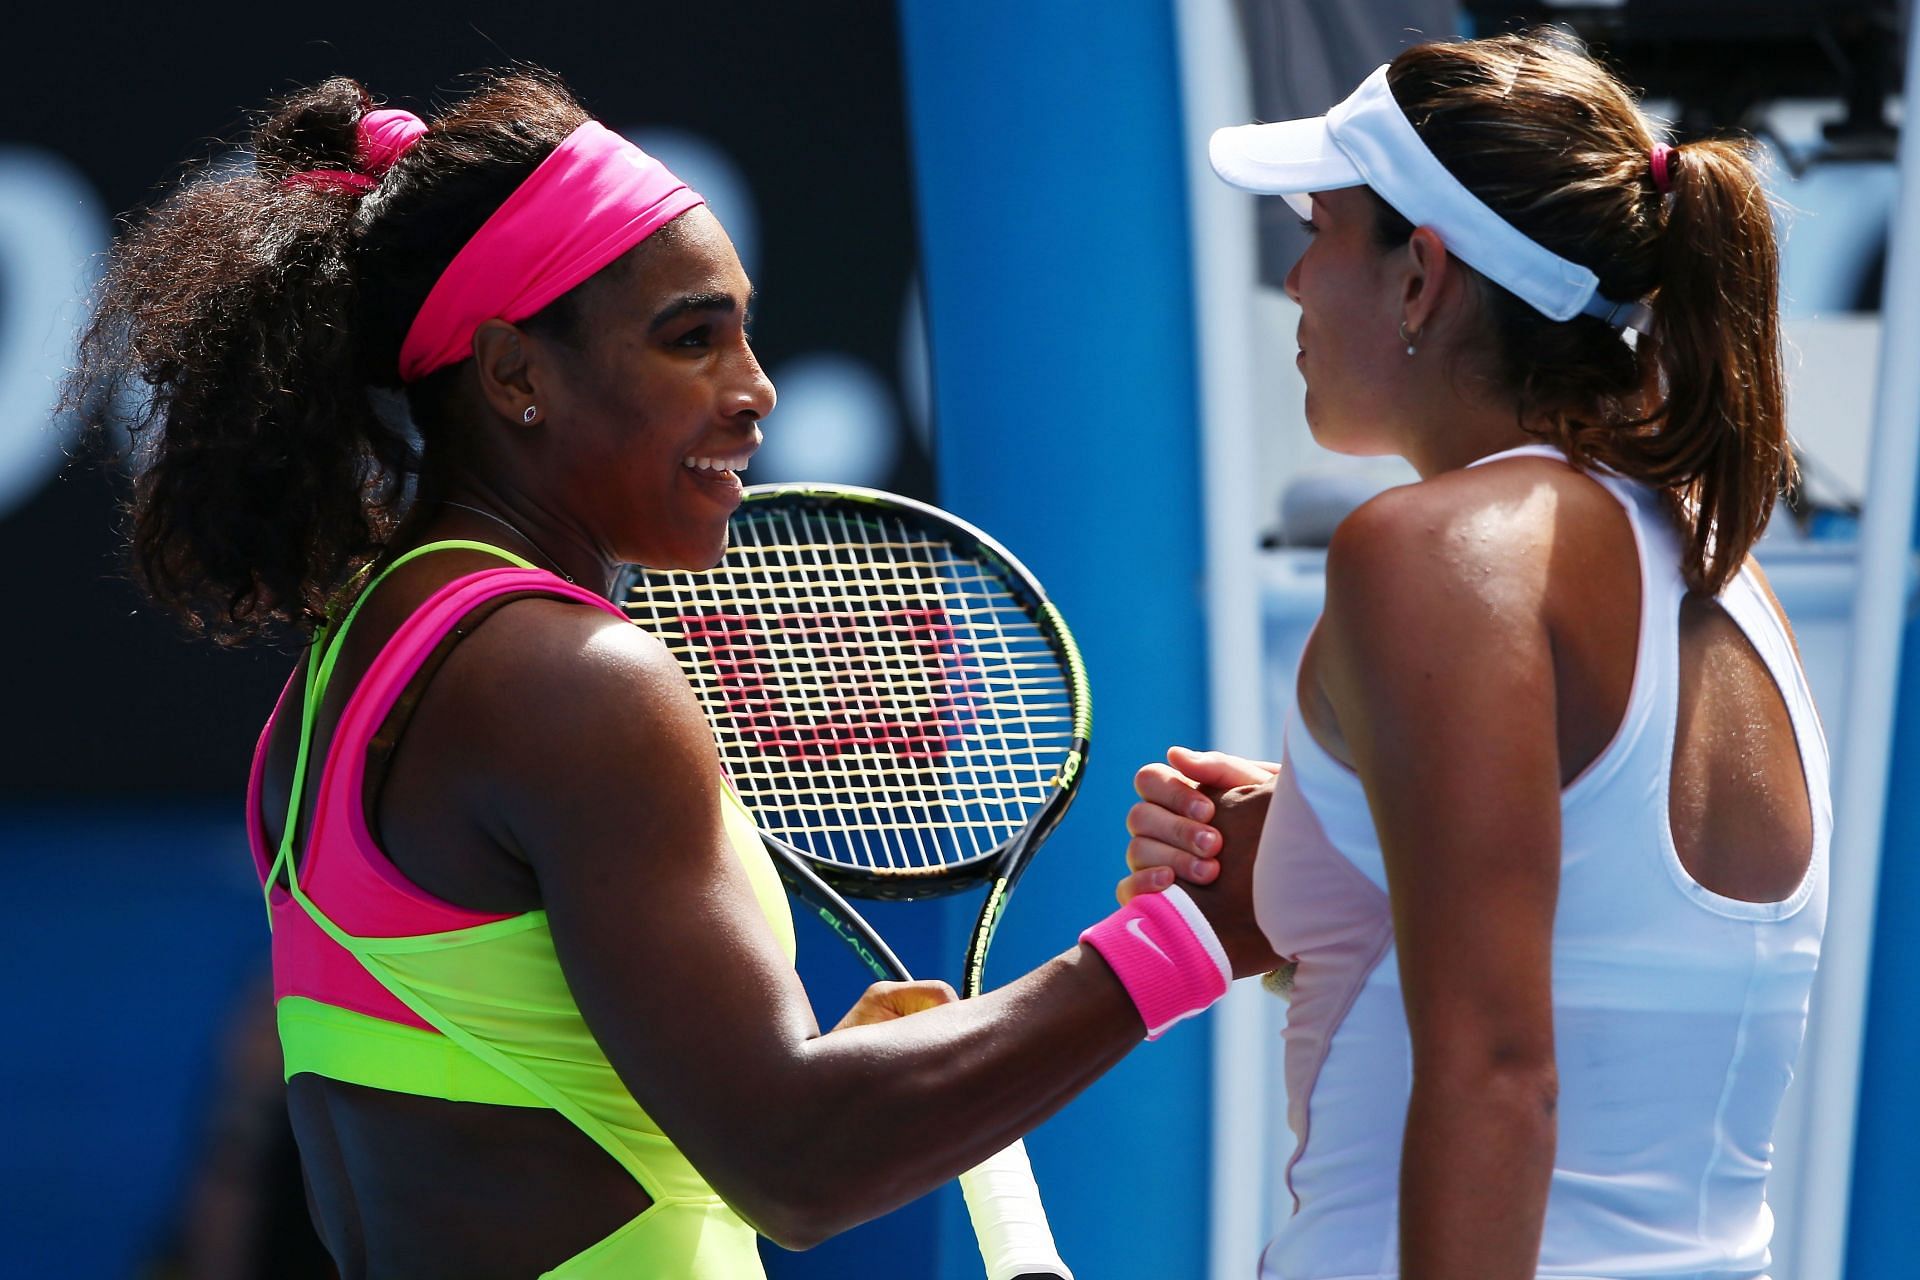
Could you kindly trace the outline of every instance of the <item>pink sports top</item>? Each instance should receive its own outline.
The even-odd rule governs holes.
[[[1824,920],[1831,816],[1827,748],[1787,631],[1750,571],[1743,570],[1719,600],[1762,658],[1789,709],[1814,814],[1813,858],[1801,885],[1781,902],[1748,902],[1718,895],[1695,881],[1682,866],[1668,826],[1668,789],[1676,730],[1680,607],[1686,594],[1678,533],[1650,489],[1602,471],[1592,475],[1626,510],[1640,555],[1642,610],[1633,688],[1617,737],[1562,794],[1562,868],[1553,942],[1554,1029],[1559,1080],[1558,1141],[1537,1275],[1565,1280],[1755,1280],[1767,1270],[1772,1220],[1765,1198],[1772,1128],[1804,1031]],[[1305,732],[1295,715],[1286,728],[1284,757],[1254,870],[1256,916],[1277,953],[1298,961],[1285,1032],[1285,1086],[1296,1151],[1287,1172],[1296,1210],[1262,1254],[1262,1280],[1377,1280],[1398,1275],[1398,1177],[1412,1062],[1382,853],[1360,779]],[[1489,457],[1542,456],[1565,461],[1555,449],[1534,445]]]

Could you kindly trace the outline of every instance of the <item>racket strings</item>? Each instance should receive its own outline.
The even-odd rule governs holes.
[[[818,859],[868,871],[922,872],[984,855],[1014,836],[1047,801],[1074,732],[1074,710],[1066,675],[1044,630],[995,570],[889,515],[771,506],[743,508],[733,524],[734,544],[718,569],[700,574],[636,571],[625,606],[636,622],[665,642],[688,675],[711,722],[730,778],[764,829]]]

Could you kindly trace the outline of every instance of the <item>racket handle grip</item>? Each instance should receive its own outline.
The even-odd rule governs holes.
[[[985,1264],[987,1280],[1015,1280],[1019,1277],[1046,1276],[1072,1280],[1072,1274],[1057,1252],[1023,1143],[1017,1141],[959,1178]]]

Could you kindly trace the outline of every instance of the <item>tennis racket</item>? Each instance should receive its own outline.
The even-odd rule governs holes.
[[[1084,667],[1068,627],[1031,574],[990,536],[933,506],[850,485],[785,484],[749,487],[730,524],[730,548],[717,568],[697,573],[628,568],[615,588],[614,601],[674,653],[702,703],[734,790],[753,818],[787,886],[881,979],[908,980],[908,970],[845,897],[906,900],[942,896],[984,884],[987,892],[963,957],[961,995],[979,995],[993,937],[1016,883],[1075,795],[1089,745],[1091,710]],[[1023,1145],[1018,1142],[960,1178],[990,1280],[1071,1276],[1054,1246]]]

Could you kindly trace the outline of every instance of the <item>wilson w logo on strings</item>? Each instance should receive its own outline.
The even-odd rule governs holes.
[[[941,607],[931,604],[866,611],[750,612],[721,608],[677,614],[679,629],[715,682],[702,690],[718,720],[760,752],[796,760],[881,755],[934,764],[959,748],[986,705],[986,689],[978,664]]]

